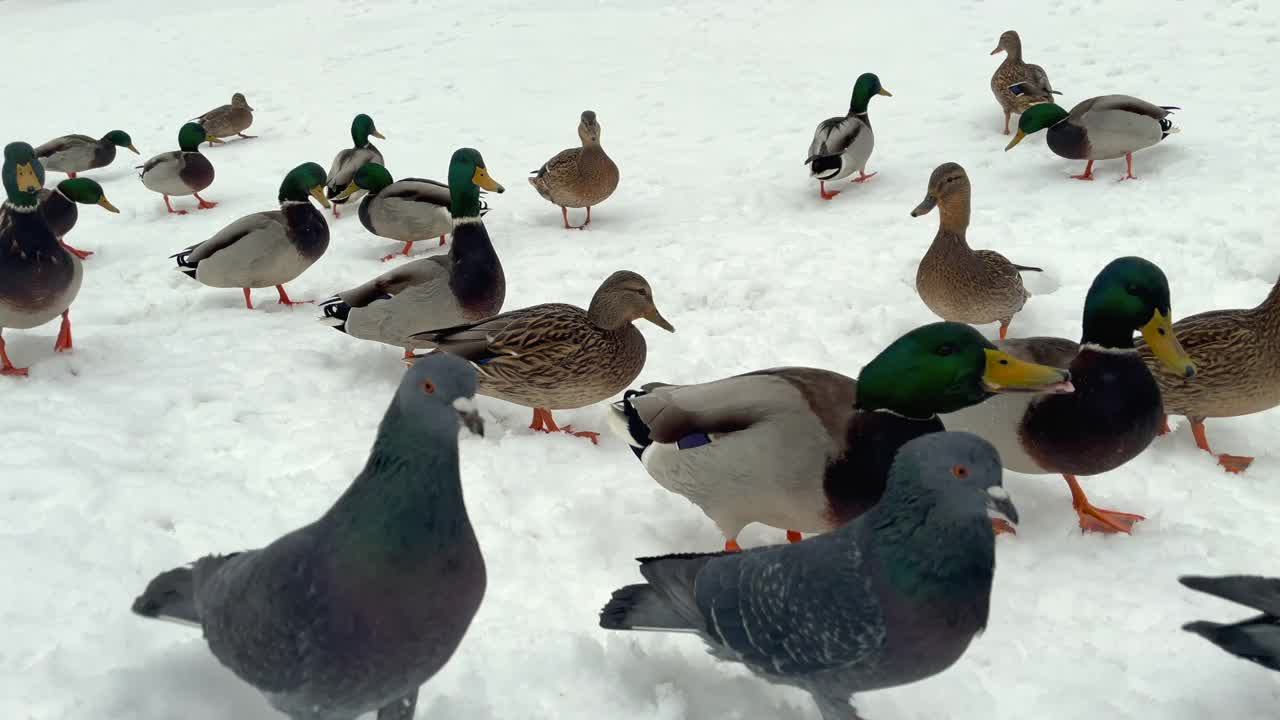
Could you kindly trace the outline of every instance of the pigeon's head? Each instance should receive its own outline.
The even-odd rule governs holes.
[[[1002,483],[1002,465],[997,451],[990,443],[975,435],[963,432],[940,432],[919,437],[903,445],[895,459],[888,485],[911,495],[931,493],[938,497],[940,505],[951,510],[942,516],[992,513],[1002,516],[1014,524],[1018,522],[1018,513]]]
[[[474,403],[477,386],[476,373],[470,363],[454,355],[438,352],[421,357],[405,374],[396,395],[402,419],[423,425],[424,430],[456,431],[459,421],[475,434],[483,436],[483,422]]]

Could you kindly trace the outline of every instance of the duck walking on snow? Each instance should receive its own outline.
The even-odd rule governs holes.
[[[603,149],[601,142],[601,129],[594,111],[585,111],[581,114],[578,132],[582,146],[561,151],[535,171],[529,182],[545,200],[561,207],[565,229],[584,229],[591,221],[591,208],[610,197],[618,185],[620,177],[618,167]],[[586,220],[581,226],[570,226],[566,209],[570,208],[586,208]]]
[[[135,154],[139,154],[128,133],[121,130],[113,130],[97,140],[83,134],[74,134],[62,136],[49,141],[35,148],[36,155],[46,169],[65,173],[71,178],[75,178],[77,173],[106,166],[114,161],[117,147],[125,147]]]
[[[339,205],[362,198],[366,191],[358,187],[352,192],[339,199],[339,195],[349,189],[359,169],[369,163],[386,164],[381,153],[369,140],[370,136],[385,140],[385,136],[378,131],[372,118],[366,114],[359,114],[352,120],[351,131],[353,146],[339,151],[333,161],[326,179],[325,195],[332,201],[332,210],[335,218],[340,218]]]
[[[156,155],[139,168],[142,183],[150,190],[162,194],[169,214],[187,215],[187,210],[174,210],[169,196],[193,195],[199,201],[198,209],[211,209],[218,205],[200,197],[199,192],[211,186],[215,175],[214,168],[210,161],[198,151],[202,142],[222,143],[221,139],[209,137],[201,124],[188,122],[182,127],[178,133],[179,150]]]
[[[1000,36],[997,46],[990,54],[995,55],[1005,51],[1006,57],[994,72],[990,83],[991,89],[1004,113],[1004,135],[1010,134],[1010,121],[1013,113],[1023,113],[1034,104],[1053,101],[1052,95],[1061,93],[1053,90],[1047,74],[1041,66],[1024,62],[1022,56],[1022,44],[1017,32],[1009,29]],[[1029,83],[1028,88],[1035,87],[1034,91],[1028,92],[1014,89],[1022,83]]]
[[[53,190],[45,189],[40,190],[40,211],[50,229],[59,240],[63,247],[82,261],[95,253],[88,251],[79,250],[67,244],[64,239],[78,221],[78,211],[77,204],[96,205],[112,213],[119,213],[118,209],[108,201],[100,184],[90,178],[75,178],[62,181]]]
[[[209,136],[220,139],[235,135],[249,140],[257,136],[245,135],[243,131],[252,125],[254,108],[250,106],[242,93],[237,92],[232,96],[231,103],[217,107],[205,113],[194,120],[202,125]],[[210,139],[210,145],[215,144]]]
[[[878,75],[865,73],[856,80],[848,114],[842,117],[834,117],[821,122],[816,129],[805,164],[810,167],[810,177],[820,181],[820,196],[827,200],[834,198],[841,191],[826,191],[824,182],[842,179],[856,171],[860,174],[853,182],[863,183],[877,173],[865,174],[865,168],[874,146],[874,138],[868,114],[868,104],[874,95],[893,96],[890,92],[882,87]]]

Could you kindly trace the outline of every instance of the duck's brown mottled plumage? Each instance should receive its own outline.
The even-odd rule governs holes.
[[[944,320],[972,324],[1000,323],[1002,339],[1014,314],[1020,311],[1030,294],[1023,285],[1019,270],[1039,270],[1035,268],[1015,265],[1002,255],[990,250],[972,250],[965,239],[969,222],[971,187],[968,176],[959,164],[946,163],[936,168],[931,177],[925,200],[912,212],[913,217],[926,214],[936,205],[940,216],[939,229],[929,249],[918,266],[915,289],[932,312]]]
[[[618,167],[605,152],[600,141],[600,127],[593,111],[583,111],[578,131],[583,147],[564,150],[547,161],[529,180],[530,184],[547,200],[561,207],[582,208],[597,205],[610,197],[618,185],[620,177]]]
[[[993,54],[1003,51],[1007,54],[1005,59],[996,69],[991,79],[990,86],[1005,115],[1005,135],[1010,133],[1009,123],[1013,113],[1021,113],[1034,104],[1052,101],[1052,88],[1046,72],[1038,65],[1025,63],[1022,58],[1022,48],[1020,38],[1016,31],[1010,30],[1003,33]],[[1036,89],[1031,92],[1016,95],[1011,89],[1012,86],[1024,82],[1033,84]]]
[[[253,121],[253,108],[248,104],[244,94],[236,92],[233,96],[230,104],[220,106],[201,115],[194,120],[200,123],[210,136],[221,138],[239,134],[251,126]]]

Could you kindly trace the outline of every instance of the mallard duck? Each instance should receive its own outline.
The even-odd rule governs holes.
[[[7,197],[0,219],[0,375],[26,376],[29,369],[15,367],[6,353],[2,333],[5,328],[32,329],[61,316],[61,325],[54,348],[57,353],[73,349],[69,309],[79,291],[83,273],[80,260],[63,248],[39,211],[38,194],[43,185],[45,173],[31,145],[16,141],[4,147],[4,162],[0,172]]]
[[[591,223],[591,208],[609,198],[617,187],[620,177],[618,167],[606,153],[601,144],[601,129],[594,112],[588,110],[581,113],[578,134],[583,146],[561,151],[535,171],[529,182],[543,198],[560,207],[565,229],[582,229]],[[586,220],[581,226],[570,226],[566,209],[570,208],[586,208]]]
[[[1133,333],[1138,329],[1164,365],[1188,378],[1196,369],[1179,343],[1170,319],[1170,294],[1166,277],[1159,267],[1140,257],[1125,257],[1112,261],[1095,278],[1085,300],[1081,343],[1059,338],[1039,337],[1002,341],[997,347],[1018,358],[1069,369],[1076,391],[1069,395],[1045,397],[1006,396],[941,417],[946,429],[977,433],[997,447],[1006,469],[1027,474],[1062,474],[1068,484],[1082,530],[1127,533],[1143,516],[1095,508],[1082,491],[1076,476],[1098,475],[1115,469],[1137,456],[1149,445],[1160,429],[1163,412],[1160,390],[1133,345]]]
[[[334,198],[335,202],[361,191],[368,191],[359,207],[359,218],[367,230],[372,234],[406,243],[401,253],[392,253],[382,257],[383,262],[409,254],[415,242],[426,238],[438,236],[442,247],[445,243],[445,236],[453,231],[454,222],[450,210],[451,201],[450,186],[436,181],[417,178],[405,178],[395,182],[386,168],[376,163],[369,163],[358,170],[349,186]]]
[[[75,178],[79,172],[107,166],[115,160],[117,147],[125,147],[135,154],[139,154],[128,133],[121,130],[112,130],[97,141],[89,136],[78,134],[65,135],[46,142],[35,149],[36,155],[46,169],[65,173],[71,178]]]
[[[477,150],[464,148],[455,152],[450,162],[447,188],[452,197],[449,222],[455,237],[448,255],[417,259],[323,302],[324,318],[338,330],[357,338],[377,341],[405,349],[408,358],[412,349],[432,346],[411,336],[425,329],[449,327],[479,321],[500,313],[505,297],[505,275],[481,218],[480,188],[502,193],[504,188],[489,176],[483,159]],[[370,214],[365,208],[400,182],[383,191],[372,186],[359,211],[363,221]],[[398,205],[414,202],[409,200],[384,206],[383,212]],[[377,165],[367,165],[357,176],[357,183],[367,168],[382,168]]]
[[[1138,343],[1139,351],[1160,388],[1166,413],[1188,417],[1198,447],[1213,455],[1205,434],[1204,419],[1234,417],[1261,412],[1280,406],[1280,283],[1279,279],[1261,304],[1251,309],[1219,310],[1190,316],[1173,325],[1174,331],[1198,370],[1192,379],[1168,372],[1145,343]],[[1243,472],[1253,461],[1252,457],[1218,454],[1218,463],[1231,473]]]
[[[169,196],[193,195],[198,201],[198,209],[208,209],[216,207],[217,203],[208,201],[200,197],[198,193],[210,186],[214,179],[214,168],[208,159],[199,152],[199,146],[202,142],[223,143],[221,139],[209,136],[200,124],[188,122],[180,130],[178,136],[180,150],[163,153],[155,156],[138,168],[142,182],[150,190],[162,194],[169,214],[187,215],[187,210],[174,210]]]
[[[280,210],[252,213],[228,225],[206,241],[189,247],[170,257],[176,259],[178,270],[208,287],[242,288],[247,308],[252,311],[251,288],[275,287],[278,291],[280,303],[289,306],[310,301],[291,301],[283,286],[297,277],[323,255],[329,243],[329,228],[323,215],[309,203],[312,196],[326,208],[330,203],[324,196],[324,170],[317,163],[307,162],[296,167],[283,178],[278,195]]]
[[[530,429],[549,433],[562,431],[554,420],[552,410],[578,408],[597,403],[625,389],[641,373],[646,357],[645,337],[631,322],[643,318],[672,333],[675,329],[657,310],[649,283],[637,273],[619,270],[608,277],[596,291],[587,311],[569,304],[544,304],[507,312],[477,323],[418,333],[410,337],[430,343],[442,351],[460,355],[476,365],[480,381],[480,393],[534,409]],[[597,442],[598,432],[575,432],[566,426],[563,431]]]
[[[118,209],[107,200],[100,184],[89,178],[77,178],[61,181],[54,190],[44,189],[39,191],[40,211],[50,229],[59,240],[62,246],[81,260],[91,256],[93,252],[79,250],[68,245],[64,240],[65,236],[75,225],[78,219],[78,209],[75,204],[97,205],[112,213],[119,213]]]
[[[386,138],[376,128],[373,120],[368,114],[359,114],[353,119],[351,127],[352,147],[341,150],[335,156],[326,180],[326,195],[332,202],[333,215],[340,218],[339,205],[358,199],[365,194],[361,188],[339,200],[337,196],[348,189],[359,169],[369,163],[385,164],[382,154],[369,140],[370,136],[382,139]]]
[[[627,440],[650,475],[663,487],[696,503],[724,534],[727,550],[738,551],[737,534],[752,521],[787,529],[788,540],[799,541],[803,532],[827,532],[864,513],[880,499],[890,465],[901,446],[914,438],[944,429],[936,414],[979,403],[998,392],[1071,392],[1068,372],[1021,361],[999,350],[971,327],[956,323],[936,323],[919,327],[899,338],[864,367],[857,381],[832,371],[799,367],[769,369],[702,384],[679,386],[650,383],[638,391],[628,390],[609,414],[610,426]]]
[[[1181,109],[1175,106],[1157,106],[1137,98],[1124,95],[1108,95],[1088,99],[1076,105],[1069,113],[1059,105],[1052,103],[1036,104],[1024,111],[1019,120],[1019,131],[1004,150],[1012,149],[1026,136],[1047,128],[1047,144],[1054,153],[1066,159],[1087,159],[1087,164],[1083,173],[1072,177],[1079,180],[1092,180],[1094,161],[1126,157],[1127,173],[1120,179],[1136,179],[1133,173],[1133,153],[1156,144],[1169,135],[1179,131],[1168,118],[1170,111]],[[1015,92],[1028,88],[1031,93],[1040,92],[1032,85],[1024,82]]]
[[[965,239],[970,217],[971,184],[965,170],[957,163],[946,163],[937,167],[932,174],[925,198],[911,213],[912,218],[927,214],[936,206],[940,216],[939,229],[929,249],[919,264],[916,279],[917,292],[926,305],[936,315],[945,320],[973,324],[1000,323],[1000,338],[1005,339],[1012,316],[1020,310],[1030,295],[1023,284],[1019,271],[1042,272],[1040,268],[1015,264],[994,250],[972,250]]]
[[[242,93],[237,92],[232,97],[230,104],[222,105],[203,114],[193,120],[203,126],[209,136],[219,139],[236,135],[249,140],[257,136],[247,135],[242,132],[252,125],[254,108],[250,106]],[[215,144],[210,140],[210,146]]]
[[[1004,113],[1004,135],[1010,134],[1010,121],[1013,113],[1023,113],[1034,104],[1053,101],[1052,94],[1062,94],[1053,90],[1046,72],[1041,66],[1023,62],[1021,41],[1017,32],[1009,30],[1001,34],[997,46],[990,54],[995,55],[1005,51],[1006,57],[991,77],[990,87]],[[1014,87],[1027,82],[1036,88],[1036,92],[1015,92]]]
[[[856,170],[860,175],[852,182],[863,183],[878,173],[865,174],[865,167],[875,144],[868,113],[869,100],[875,95],[892,96],[890,92],[883,88],[878,77],[872,73],[863,73],[855,82],[850,107],[847,116],[828,118],[817,126],[805,163],[810,169],[810,177],[820,181],[820,196],[826,200],[834,199],[841,191],[825,191],[825,182],[841,179],[850,175]]]

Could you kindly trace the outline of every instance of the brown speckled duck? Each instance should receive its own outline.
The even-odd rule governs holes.
[[[1184,348],[1198,369],[1194,377],[1184,378],[1166,369],[1145,344],[1139,341],[1139,350],[1160,387],[1166,413],[1188,417],[1198,447],[1212,454],[1205,432],[1204,419],[1234,417],[1261,412],[1280,406],[1280,283],[1279,279],[1264,301],[1255,308],[1211,311],[1187,317],[1172,326]],[[1218,454],[1218,463],[1230,473],[1243,472],[1254,461],[1252,457]]]
[[[931,311],[944,320],[977,325],[1000,322],[1000,338],[1004,340],[1013,315],[1019,311],[1030,296],[1021,279],[1020,271],[1042,271],[1035,267],[1016,265],[995,251],[971,249],[965,238],[970,216],[971,183],[963,167],[955,163],[943,163],[932,172],[925,199],[910,213],[914,218],[926,214],[936,206],[940,216],[939,228],[931,246],[919,264],[916,280],[917,293]]]
[[[1062,94],[1053,90],[1047,75],[1041,66],[1023,62],[1021,41],[1017,32],[1009,29],[1000,36],[997,47],[992,51],[991,56],[1005,51],[1007,57],[997,68],[991,79],[991,89],[1003,111],[1005,120],[1004,135],[1011,134],[1010,123],[1012,114],[1024,112],[1034,104],[1052,101],[1052,94]],[[1030,93],[1019,93],[1014,91],[1014,86],[1028,81],[1035,86],[1035,91]]]
[[[237,92],[233,96],[230,104],[220,106],[205,113],[193,120],[203,126],[209,136],[220,139],[236,135],[245,139],[251,139],[257,136],[243,134],[245,130],[252,125],[254,108],[250,106],[242,93]],[[210,146],[215,143],[211,139]]]
[[[606,153],[600,143],[601,129],[594,112],[589,110],[582,113],[578,131],[583,147],[567,149],[555,155],[536,171],[529,181],[543,198],[561,207],[565,229],[582,229],[591,223],[591,207],[604,201],[615,191],[620,178],[618,167]],[[566,210],[570,208],[587,208],[586,221],[581,226],[570,226]]]
[[[501,314],[477,323],[419,333],[412,337],[431,342],[441,350],[466,358],[477,367],[481,394],[532,408],[535,414],[530,429],[551,432],[560,432],[551,410],[579,408],[605,400],[627,388],[643,369],[647,353],[645,338],[632,322],[643,318],[672,333],[674,328],[657,310],[649,283],[637,273],[619,270],[608,277],[596,291],[587,310],[568,304],[543,304]],[[562,430],[597,442],[597,432],[575,433],[567,426]]]

